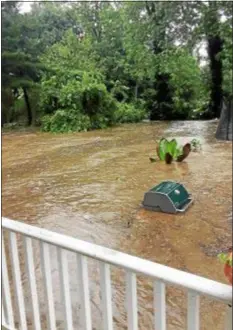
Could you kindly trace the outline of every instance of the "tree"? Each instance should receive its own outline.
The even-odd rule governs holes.
[[[171,73],[163,69],[162,61],[158,61],[158,58],[162,59],[161,55],[165,50],[173,47],[174,43],[174,38],[170,38],[170,33],[174,27],[171,24],[172,18],[180,8],[180,4],[165,2],[150,2],[146,1],[145,6],[147,15],[149,19],[149,25],[151,29],[151,35],[150,33],[151,42],[151,46],[154,54],[156,66],[155,64],[153,87],[155,91],[153,95],[153,101],[151,104],[151,111],[150,118],[151,120],[160,119],[166,119],[172,112],[174,106],[173,97],[173,91],[170,80],[171,78]],[[177,33],[173,33],[174,37]]]
[[[228,103],[232,98],[233,94],[233,83],[232,70],[233,48],[233,42],[232,38],[233,28],[233,2],[222,2],[221,5],[222,20],[220,22],[220,36],[222,40],[224,40],[222,53],[221,54],[222,61],[223,79],[223,95]]]
[[[220,35],[219,18],[218,6],[216,2],[208,2],[207,7],[204,12],[205,34],[206,33],[208,54],[210,63],[211,81],[210,104],[209,103],[210,111],[214,117],[220,118],[223,95],[222,84],[223,79],[222,64],[222,60],[220,55],[223,49],[223,40]]]
[[[2,62],[2,84],[3,90],[6,90],[8,95],[12,95],[17,95],[16,91],[22,89],[27,109],[28,126],[31,126],[33,118],[32,107],[30,103],[29,95],[28,91],[35,86],[39,82],[41,71],[44,67],[44,66],[40,64],[36,55],[35,56],[29,55],[30,47],[25,47],[31,42],[24,42],[24,36],[23,32],[24,28],[23,19],[19,12],[19,6],[17,2],[7,4],[3,2],[2,9],[2,19],[3,23],[2,36],[2,49],[3,51],[1,56]]]
[[[218,2],[210,1],[201,2],[193,1],[190,3],[183,3],[183,11],[184,15],[182,18],[183,22],[178,26],[183,27],[186,25],[191,23],[190,36],[192,40],[192,48],[202,40],[205,40],[207,44],[208,59],[210,74],[210,94],[208,112],[210,117],[219,117],[223,101],[223,95],[226,94],[227,85],[224,81],[228,81],[228,86],[232,87],[232,82],[230,82],[230,67],[229,63],[232,62],[232,2],[216,1]]]
[[[43,2],[33,2],[31,12],[24,14],[23,25],[24,41],[26,44],[26,48],[29,49],[30,47],[30,55],[34,52],[36,56],[43,54],[46,50],[55,44],[61,41],[66,31],[73,28],[74,30],[76,29],[77,34],[82,30],[78,31],[79,25],[75,17],[74,19],[70,8],[66,3],[58,2]]]

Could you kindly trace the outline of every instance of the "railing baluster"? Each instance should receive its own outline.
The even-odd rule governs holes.
[[[44,278],[45,285],[45,289],[47,304],[47,315],[48,329],[51,330],[56,330],[55,312],[52,285],[51,269],[49,249],[49,245],[48,244],[41,241],[40,243],[41,255],[41,259],[42,271]]]
[[[136,274],[129,271],[127,271],[126,274],[126,291],[127,305],[128,325],[128,330],[137,330],[138,328],[138,323],[137,304],[137,289]]]
[[[83,324],[85,330],[92,330],[91,313],[90,302],[89,291],[89,287],[87,262],[87,258],[84,256],[77,254],[78,275],[80,292],[81,298],[81,312]]]
[[[232,322],[232,307],[227,306],[227,309],[225,317],[225,323],[224,330],[232,330],[233,327],[231,326],[233,325]]]
[[[20,268],[17,243],[16,235],[13,231],[9,233],[10,243],[10,251],[12,267],[13,277],[16,293],[16,297],[19,313],[20,324],[21,330],[23,330],[27,329],[27,325],[25,311],[25,306],[24,302],[22,285],[21,280]]]
[[[12,327],[14,327],[14,321],[12,304],[10,288],[9,283],[8,271],[7,266],[4,241],[3,233],[2,235],[2,284],[3,294],[5,301],[6,312],[7,320],[7,324]]]
[[[188,325],[187,329],[190,330],[198,330],[200,329],[199,316],[199,312],[200,298],[198,294],[192,291],[188,291],[188,307],[187,305],[188,311],[188,316],[187,314],[188,322],[187,320]]]
[[[166,288],[164,283],[160,281],[156,281],[154,284],[154,305],[155,325],[155,330],[166,330]]]
[[[3,295],[2,300],[2,315],[1,313],[2,319],[2,324],[7,324],[6,320],[5,309],[6,311],[5,306],[5,298]]]
[[[72,330],[73,328],[72,313],[72,307],[70,293],[69,276],[68,269],[68,265],[66,251],[62,249],[58,248],[57,249],[57,253],[60,272],[59,271],[60,274],[61,294],[65,307],[64,311],[65,317],[65,324],[66,330]]]
[[[112,310],[112,305],[111,288],[110,267],[107,263],[100,262],[100,281],[101,289],[102,305],[103,325],[103,330],[111,330],[113,329]]]
[[[35,330],[40,330],[41,328],[40,316],[38,299],[36,282],[35,271],[33,253],[32,241],[31,238],[24,236],[24,243],[26,254],[26,266],[28,277],[30,289],[31,297],[32,309],[33,313],[34,327]]]

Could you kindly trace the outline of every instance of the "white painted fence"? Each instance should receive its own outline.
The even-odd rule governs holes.
[[[2,255],[2,276],[3,284],[2,325],[5,329],[12,330],[18,329],[27,330],[24,296],[21,280],[20,266],[16,233],[23,235],[27,266],[33,316],[33,330],[45,330],[41,328],[37,288],[36,286],[34,262],[32,244],[32,238],[40,241],[42,267],[45,287],[47,308],[47,322],[49,330],[56,330],[56,321],[52,285],[50,251],[50,245],[57,246],[62,296],[65,308],[64,312],[65,324],[65,329],[73,330],[73,319],[69,283],[69,275],[66,252],[71,251],[75,253],[77,258],[79,286],[81,295],[82,325],[85,330],[92,330],[92,322],[89,289],[87,259],[92,258],[100,261],[100,281],[102,302],[103,330],[114,330],[113,320],[111,286],[110,269],[111,265],[118,266],[126,271],[126,285],[128,330],[138,330],[137,287],[136,276],[139,274],[150,277],[154,282],[154,330],[166,330],[166,284],[181,287],[187,290],[187,330],[200,330],[199,317],[199,302],[200,296],[207,296],[211,299],[217,300],[225,304],[232,304],[232,287],[224,284],[142,259],[122,253],[93,244],[23,223],[3,218],[2,223],[2,228],[9,233],[9,248],[15,293],[18,310],[19,326],[16,328],[11,295],[4,243],[3,238]],[[229,307],[229,312],[226,318],[225,330],[232,330],[232,319]]]

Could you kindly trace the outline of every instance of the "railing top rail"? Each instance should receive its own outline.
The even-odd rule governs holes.
[[[143,259],[120,252],[68,236],[56,233],[48,230],[25,224],[22,222],[11,220],[6,218],[2,218],[2,228],[22,234],[60,247],[104,262],[130,270],[134,272],[146,275],[150,277],[173,285],[182,287],[216,299],[228,304],[232,302],[232,287],[212,280],[156,263]]]

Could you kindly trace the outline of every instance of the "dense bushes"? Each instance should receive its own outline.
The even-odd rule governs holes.
[[[90,119],[88,116],[84,115],[78,113],[73,110],[69,111],[62,110],[58,110],[52,115],[47,115],[42,118],[42,130],[46,132],[53,132],[62,133],[76,131],[85,131],[90,129],[91,128],[91,124]]]
[[[85,72],[82,73],[78,72],[69,73],[67,79],[65,79],[65,75],[58,71],[57,75],[47,78],[42,83],[41,100],[40,109],[45,115],[42,119],[42,130],[47,131],[58,132],[77,131],[101,128],[107,127],[115,123],[115,110],[117,109],[117,105],[116,101],[111,94],[107,91],[106,86],[102,83],[92,74]]]
[[[118,108],[116,112],[116,122],[121,123],[129,123],[138,122],[146,118],[146,111],[143,109],[137,108],[132,104],[122,103],[118,103]]]
[[[113,110],[112,115],[111,122],[104,116],[100,114],[96,114],[91,117],[87,115],[76,112],[78,111],[72,110],[70,111],[59,109],[51,115],[46,115],[41,119],[42,131],[47,132],[58,132],[60,133],[76,131],[86,131],[92,129],[106,128],[111,125],[119,123],[130,123],[139,122],[145,118],[146,114],[145,110],[141,109],[136,109],[133,104],[119,103],[117,106],[117,110]]]
[[[146,117],[146,112],[141,109],[137,109],[131,104],[123,104],[119,103],[117,109],[117,110],[113,112],[114,119],[110,123],[108,119],[100,114],[97,114],[91,117],[87,115],[82,114],[78,113],[73,110],[69,111],[59,109],[52,115],[46,115],[42,117],[41,121],[41,125],[42,131],[47,132],[63,133],[67,132],[80,131],[87,131],[91,129],[101,129],[106,128],[111,125],[119,123],[130,123],[139,122]]]

